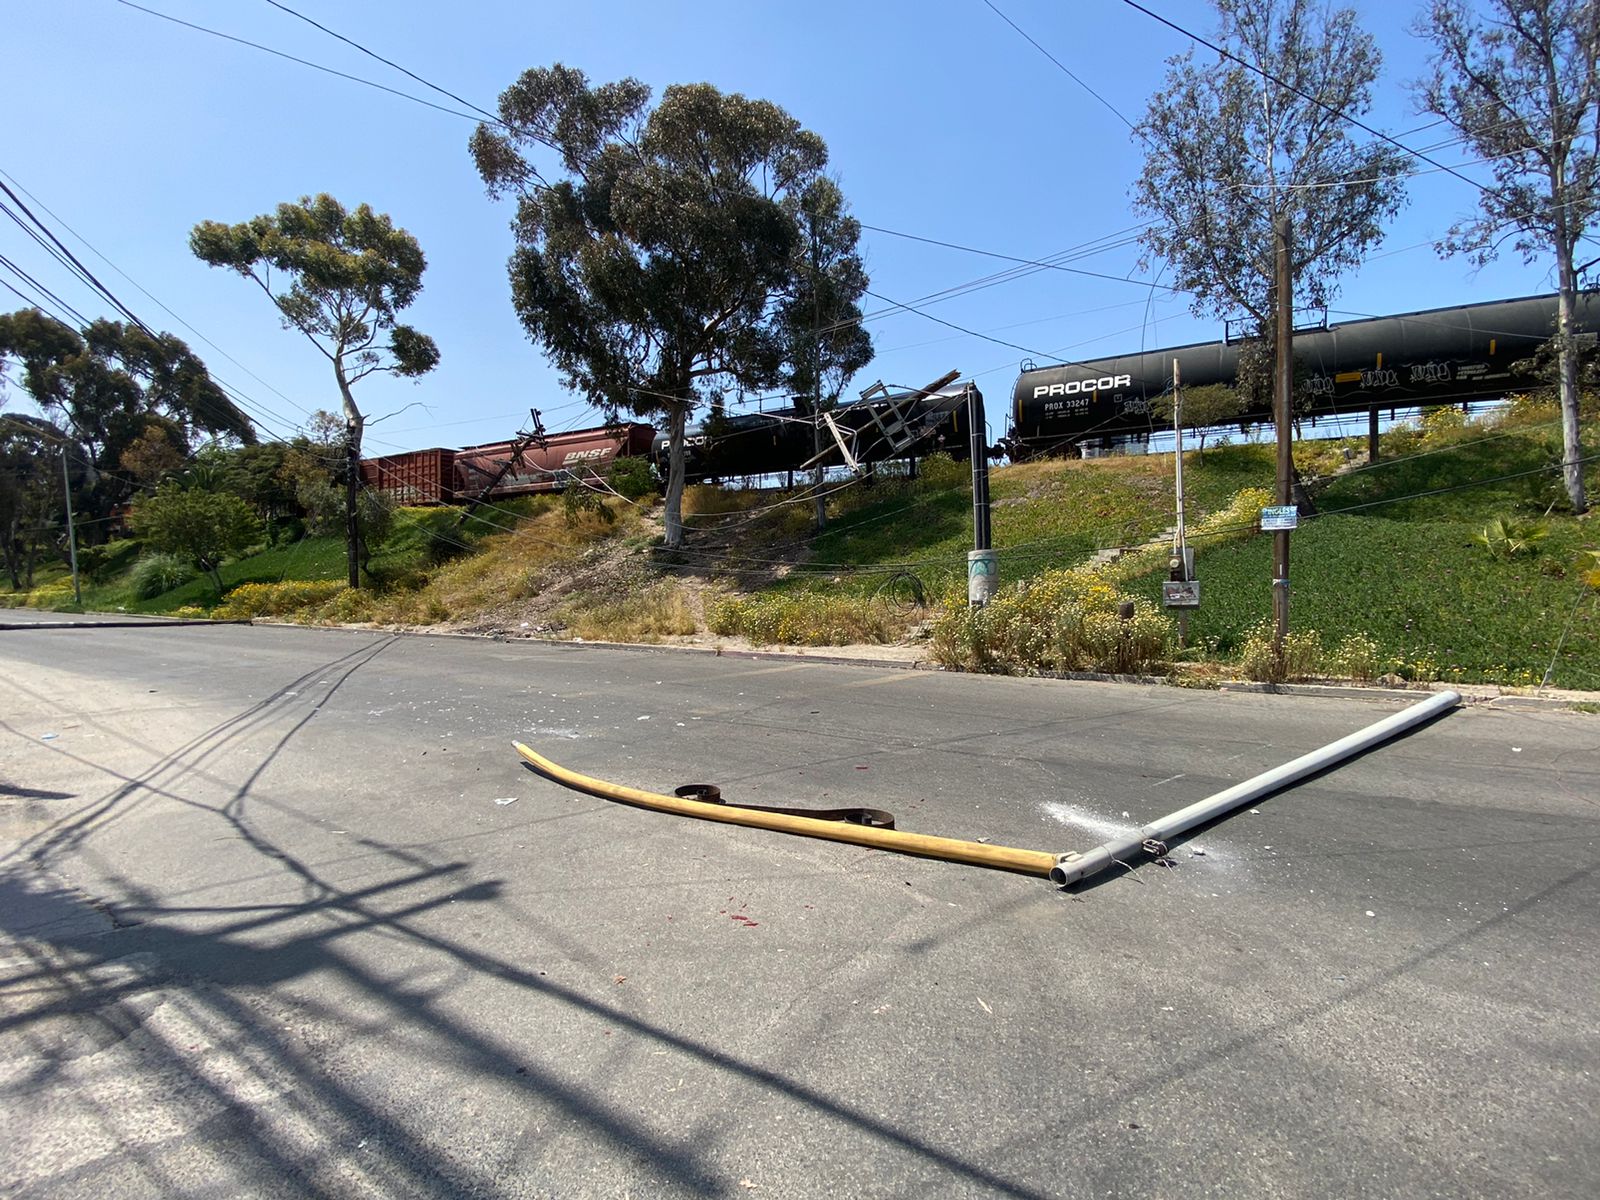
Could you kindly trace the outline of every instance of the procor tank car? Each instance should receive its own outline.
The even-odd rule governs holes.
[[[1308,416],[1365,413],[1372,409],[1450,404],[1505,395],[1538,382],[1513,370],[1513,364],[1527,360],[1555,331],[1557,297],[1543,295],[1351,321],[1294,335],[1294,356],[1300,384],[1309,395]],[[1171,389],[1175,359],[1185,388],[1237,382],[1241,342],[1209,342],[1023,371],[1015,384],[1012,403],[1013,437],[1020,447],[1032,451],[1059,451],[1087,439],[1149,433],[1168,424],[1154,416],[1156,399]],[[1591,343],[1600,324],[1600,302],[1592,291],[1578,297],[1576,330]],[[1243,411],[1239,421],[1269,420],[1269,405]]]

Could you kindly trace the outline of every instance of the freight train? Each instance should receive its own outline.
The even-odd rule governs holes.
[[[1355,415],[1403,407],[1427,407],[1500,397],[1538,382],[1515,369],[1554,334],[1556,296],[1544,295],[1352,321],[1294,335],[1294,355],[1306,416]],[[1026,452],[1058,451],[1090,440],[1145,434],[1170,425],[1155,416],[1156,400],[1170,391],[1175,360],[1185,388],[1236,383],[1242,344],[1237,341],[1216,341],[1090,361],[1024,370],[1013,387],[1011,445]],[[1587,292],[1579,297],[1577,329],[1591,344],[1600,325],[1600,299]],[[1270,404],[1246,407],[1236,420],[1251,423],[1271,419]]]
[[[1307,416],[1319,417],[1461,403],[1509,394],[1538,382],[1517,370],[1555,331],[1556,296],[1543,295],[1352,321],[1296,334],[1293,348]],[[964,459],[970,443],[969,406],[978,391],[971,383],[953,385],[952,374],[923,389],[891,393],[878,385],[858,402],[842,406],[821,427],[800,407],[753,413],[713,415],[686,433],[686,477],[692,482],[795,472],[816,462],[867,467],[890,459],[916,459],[938,449]],[[1168,425],[1157,413],[1159,399],[1170,390],[1175,359],[1185,387],[1236,383],[1242,343],[1225,339],[1077,363],[1023,369],[1014,386],[1006,454],[1074,454],[1087,444],[1139,439]],[[626,423],[550,435],[539,442],[505,441],[453,450],[438,448],[362,461],[362,481],[410,504],[446,503],[560,490],[575,478],[600,473],[619,457],[650,456],[664,478],[668,438],[645,423]],[[1587,292],[1579,297],[1577,331],[1591,345],[1600,326],[1600,299]],[[1267,406],[1247,407],[1234,419],[1244,424],[1271,419]]]

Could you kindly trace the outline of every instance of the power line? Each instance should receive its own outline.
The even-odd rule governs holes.
[[[116,309],[152,338],[158,336],[124,305],[55,235],[32,211],[4,181],[0,179],[0,188],[50,241],[68,259],[79,274]]]
[[[1070,267],[1057,262],[1024,258],[933,238],[899,231],[862,222],[862,228],[897,237],[1001,260],[1036,268],[1040,270],[1054,270],[1104,280],[1145,286],[1147,281]],[[1182,290],[1168,285],[1154,285],[1173,292]]]
[[[870,289],[865,289],[866,294],[886,303],[915,314],[961,333],[1003,346],[1021,351],[1034,357],[1052,357],[1039,351],[984,334],[938,317],[910,304],[900,303]]]
[[[271,55],[341,78],[391,94],[429,108],[478,123],[480,118],[470,113],[462,112],[365,78],[340,71],[252,41],[189,22],[126,0],[116,0],[120,4],[151,16],[218,38],[250,47]]]
[[[11,174],[0,167],[0,177],[4,177],[99,259],[202,341],[238,367],[253,379],[306,416],[313,414],[227,352],[153,294],[103,253],[74,228],[25,187]],[[274,419],[292,428],[296,423],[268,409],[263,405],[257,405]],[[224,388],[230,386],[218,379]]]
[[[983,0],[987,7],[992,11],[1080,87],[1110,111],[1131,130],[1135,130],[1135,124],[1098,92],[1071,70],[994,4],[989,0]]]
[[[268,4],[314,27],[370,57],[396,70],[429,88],[475,111],[494,124],[501,124],[498,117],[477,105],[413,72],[401,65],[383,56],[276,0],[265,0]]]
[[[1483,192],[1490,190],[1451,167],[1444,165],[1343,111],[1197,34],[1156,13],[1134,0],[1122,0],[1123,3],[1208,49],[1258,75],[1269,82],[1289,92],[1378,139]]]

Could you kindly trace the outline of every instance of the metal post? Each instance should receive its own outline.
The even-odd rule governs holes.
[[[1293,283],[1290,252],[1290,217],[1283,211],[1276,222],[1276,316],[1274,406],[1277,447],[1276,499],[1279,506],[1292,504],[1292,437],[1291,408],[1293,381],[1292,341],[1293,335]],[[1286,528],[1274,533],[1273,609],[1274,627],[1274,655],[1281,672],[1289,620],[1289,557],[1290,535]]]
[[[1462,697],[1447,690],[1389,716],[1365,728],[1164,817],[1085,852],[1074,852],[1062,856],[1050,875],[1052,882],[1063,885],[1075,883],[1115,864],[1124,864],[1129,855],[1142,851],[1158,858],[1168,853],[1167,841],[1367,750],[1458,705]]]
[[[1369,454],[1369,463],[1376,463],[1379,459],[1379,410],[1377,406],[1370,406],[1369,411],[1368,446]]]
[[[991,598],[997,583],[997,562],[991,541],[989,486],[986,437],[986,421],[981,392],[970,382],[967,387],[969,434],[973,488],[974,549],[968,555],[968,590],[969,606],[982,606]]]
[[[1183,474],[1183,442],[1181,405],[1182,397],[1181,374],[1179,359],[1173,358],[1175,458],[1176,522],[1176,538],[1177,556],[1180,562],[1185,564],[1184,575],[1188,579],[1186,550],[1185,505]],[[1177,616],[1180,648],[1187,645],[1189,610],[1185,607],[1178,609]]]
[[[68,462],[67,444],[62,442],[62,458],[65,504],[72,581],[75,605],[82,606],[81,595],[74,520],[70,491],[70,480]]]

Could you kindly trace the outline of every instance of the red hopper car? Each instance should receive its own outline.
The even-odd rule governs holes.
[[[656,432],[649,424],[633,423],[547,435],[543,446],[534,441],[523,445],[519,456],[508,464],[519,442],[513,439],[455,450],[433,449],[361,461],[362,480],[367,486],[388,492],[405,505],[471,501],[493,483],[490,497],[505,497],[561,490],[576,473],[603,472],[617,457],[648,456]]]

